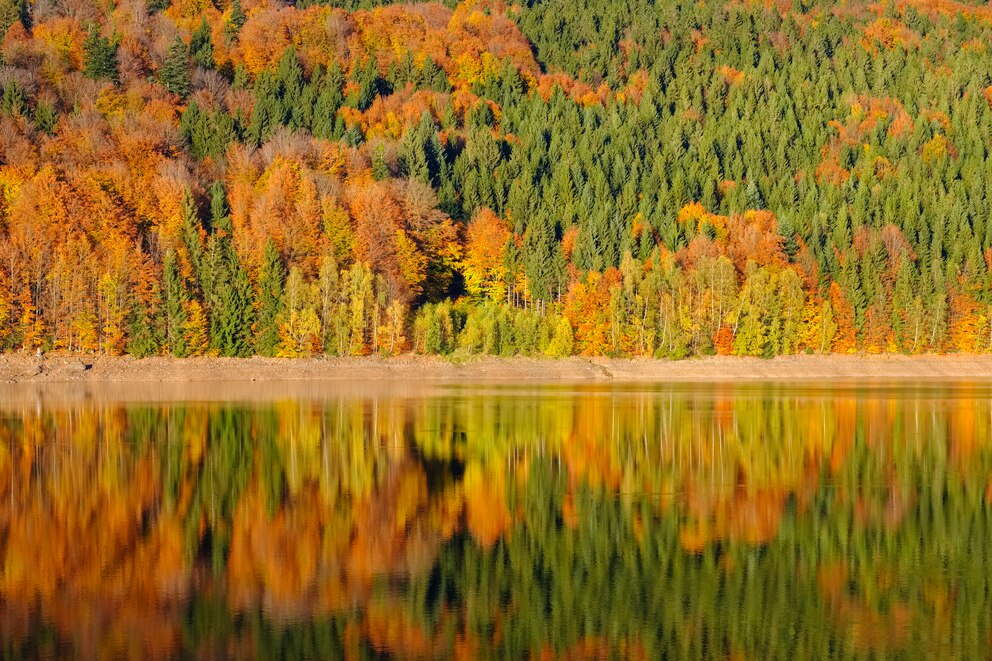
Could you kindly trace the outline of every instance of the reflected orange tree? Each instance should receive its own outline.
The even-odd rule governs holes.
[[[544,389],[537,393],[508,390],[453,396],[285,401],[262,405],[178,404],[131,406],[94,403],[69,408],[7,407],[0,417],[0,637],[6,656],[297,657],[303,655],[486,658],[853,658],[909,655],[922,648],[946,658],[982,658],[991,632],[987,551],[992,545],[992,405],[986,388],[838,388],[701,386],[650,391]]]

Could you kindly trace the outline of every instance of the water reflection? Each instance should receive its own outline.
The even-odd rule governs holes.
[[[273,400],[153,403],[95,396],[7,398],[0,407],[0,653],[5,658],[345,658],[658,659],[987,658],[992,638],[992,520],[992,390],[987,385],[870,386],[708,385],[656,388],[462,388],[304,393]]]

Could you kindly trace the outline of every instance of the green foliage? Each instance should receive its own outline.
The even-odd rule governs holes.
[[[255,330],[255,353],[265,356],[274,356],[279,342],[278,320],[283,308],[283,290],[286,274],[285,266],[274,242],[270,239],[266,244],[257,286],[258,315]]]
[[[226,31],[231,39],[235,38],[247,21],[247,17],[242,8],[240,0],[232,0],[231,7],[231,12],[229,22],[226,27]]]
[[[211,232],[204,258],[204,277],[202,285],[210,322],[209,332],[211,349],[225,356],[250,356],[254,347],[251,331],[254,320],[254,297],[247,271],[243,268],[234,249],[232,238],[233,229],[227,210],[225,192],[222,183],[218,182],[211,187]]]
[[[108,38],[100,35],[99,26],[95,24],[91,24],[83,44],[84,57],[83,72],[85,76],[94,80],[105,80],[117,82],[118,72],[117,40]]]
[[[225,112],[217,110],[210,112],[201,111],[195,100],[187,106],[182,113],[179,126],[180,132],[189,146],[190,151],[193,156],[199,159],[210,157],[215,159],[224,156],[230,143],[238,139],[240,132],[240,123]]]
[[[386,163],[384,150],[381,145],[377,145],[373,151],[372,168],[372,176],[375,181],[382,181],[388,179],[390,173]]]
[[[0,113],[11,116],[22,115],[26,114],[28,98],[17,83],[12,81],[3,86],[2,96],[0,96]]]
[[[164,347],[168,352],[177,357],[187,356],[188,350],[184,335],[184,328],[187,321],[186,305],[190,297],[186,284],[180,272],[175,253],[171,250],[164,256],[163,297]]]
[[[2,42],[9,29],[15,22],[20,22],[27,29],[31,29],[31,22],[30,5],[28,0],[0,0],[0,42]]]
[[[201,67],[208,69],[214,68],[214,51],[211,33],[205,17],[201,22],[197,29],[192,32],[189,51],[194,62]]]
[[[54,133],[58,118],[58,114],[53,105],[48,102],[38,102],[35,107],[33,119],[37,130],[50,135]]]
[[[189,50],[181,37],[177,36],[168,49],[165,61],[159,73],[159,78],[162,84],[169,92],[177,95],[181,98],[185,98],[191,91],[192,74],[189,55]]]

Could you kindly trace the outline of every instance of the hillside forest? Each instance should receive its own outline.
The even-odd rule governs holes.
[[[480,0],[395,4],[379,0],[0,0],[0,350],[179,356],[433,354],[690,356],[728,354],[992,352],[992,6],[965,0],[787,0],[704,2],[678,0]]]

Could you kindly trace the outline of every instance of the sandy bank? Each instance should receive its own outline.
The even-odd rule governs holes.
[[[0,385],[55,383],[202,383],[231,382],[479,382],[603,382],[652,383],[718,381],[802,380],[811,381],[875,379],[992,380],[992,356],[794,356],[765,359],[716,356],[678,361],[639,359],[576,358],[562,359],[476,357],[458,361],[426,356],[321,358],[289,360],[260,358],[242,359],[218,358],[194,358],[190,359],[110,357],[80,358],[57,356],[0,355]]]

